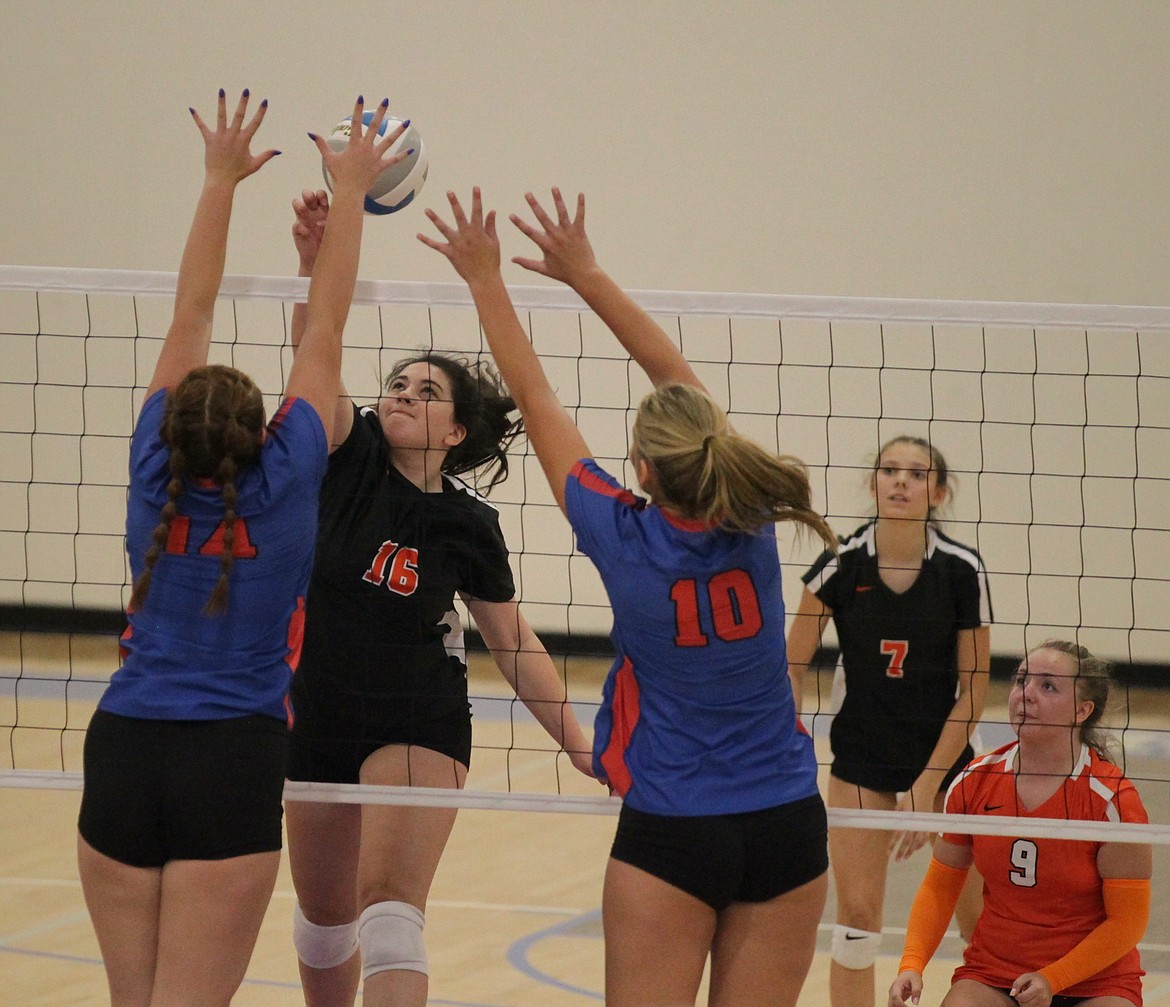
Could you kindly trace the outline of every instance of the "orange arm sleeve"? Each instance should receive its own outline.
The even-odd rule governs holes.
[[[1134,948],[1145,932],[1149,914],[1151,887],[1150,879],[1129,879],[1107,878],[1102,880],[1105,919],[1068,953],[1039,972],[1048,982],[1054,994],[1096,974]]]
[[[899,972],[910,970],[921,974],[941,942],[956,905],[969,871],[946,866],[933,857],[913,903],[907,927],[904,950],[899,968]]]

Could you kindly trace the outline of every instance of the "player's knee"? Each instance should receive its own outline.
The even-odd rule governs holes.
[[[848,970],[863,970],[873,966],[881,948],[882,936],[880,932],[866,931],[838,924],[833,929],[831,944],[831,959]]]
[[[350,959],[358,947],[358,921],[335,926],[324,926],[313,923],[306,918],[298,902],[294,911],[293,941],[299,960],[309,967],[317,969],[328,969],[342,964]]]
[[[423,939],[424,914],[414,906],[400,901],[382,901],[369,906],[362,913],[357,924],[361,951],[363,981],[376,973],[392,970],[408,970],[428,975],[427,955]]]

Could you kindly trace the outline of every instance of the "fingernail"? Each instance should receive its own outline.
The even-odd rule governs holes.
[[[406,152],[408,156],[414,154],[416,149],[412,148],[407,150],[407,152]]]
[[[278,150],[274,150],[274,156],[278,156],[282,154],[282,151]]]
[[[267,99],[263,99],[260,106],[262,108],[266,108],[268,104],[268,100]]]
[[[219,88],[219,95],[220,99],[225,97],[225,92],[223,88]]]
[[[246,98],[250,96],[250,89],[246,88],[242,91],[242,96]]]
[[[196,113],[195,114],[195,110],[193,107],[189,107],[189,113],[193,115],[193,117]]]
[[[309,131],[308,136],[308,137],[314,141],[318,139],[317,135]]]
[[[402,122],[402,126],[404,129],[410,125],[411,121],[410,119],[407,119]]]
[[[384,98],[381,103],[381,106],[384,108],[388,107],[389,102],[389,98]]]
[[[364,97],[360,94],[357,99],[357,103],[360,104],[364,104]]]

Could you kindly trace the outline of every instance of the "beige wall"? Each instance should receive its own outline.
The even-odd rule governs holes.
[[[345,114],[359,89],[371,100],[387,95],[424,132],[432,160],[423,206],[480,183],[493,205],[519,211],[524,190],[554,184],[590,195],[590,231],[603,262],[626,287],[967,299],[1170,304],[1170,6],[1164,3],[204,3],[173,11],[145,1],[18,4],[1,0],[0,263],[175,270],[201,175],[200,140],[184,109],[211,111],[216,87],[269,97],[272,110],[260,136],[285,153],[241,188],[228,261],[228,272],[286,275],[292,268],[289,199],[303,186],[320,185],[319,160],[304,131],[326,129]],[[1019,353],[994,337],[1008,363],[992,385],[975,373],[938,391],[921,384],[922,329],[888,331],[887,358],[908,364],[901,383],[887,370],[885,404],[873,398],[874,373],[855,376],[858,417],[825,424],[828,400],[787,366],[779,381],[786,415],[779,447],[807,457],[820,501],[843,532],[868,505],[858,474],[879,435],[933,429],[956,468],[968,472],[953,515],[956,535],[978,544],[997,578],[995,647],[1013,652],[1048,626],[1093,628],[1091,644],[1118,657],[1165,660],[1169,369],[1157,336],[1144,335],[1143,421],[1153,427],[1139,437],[1106,429],[1137,414],[1100,382],[1030,379],[1031,360],[1060,371],[1066,352],[1046,336],[1045,354],[1022,332]],[[81,525],[95,554],[76,556],[76,543],[38,559],[61,583],[34,590],[34,600],[105,604],[112,594],[71,582],[87,563],[93,578],[116,583],[121,561],[123,440],[88,461],[95,482],[75,496],[60,489],[88,478],[70,417],[80,416],[81,392],[0,385],[0,457],[8,474],[1,488],[9,515],[29,514],[33,527]],[[86,424],[119,437],[129,430],[128,346],[90,341],[87,363],[67,341],[40,350],[64,384],[125,385],[125,391],[85,393]],[[541,559],[538,549],[517,560],[534,623],[564,629],[566,591],[597,606],[579,608],[570,629],[593,632],[606,628],[604,601],[584,560]],[[454,280],[447,263],[413,239],[427,225],[418,204],[389,219],[370,219],[361,275],[371,279]],[[534,466],[500,490],[513,547],[554,540],[565,553],[568,529],[547,509],[518,507],[547,495]],[[749,367],[720,397],[779,407],[775,370],[753,385]],[[39,362],[0,336],[9,381],[27,381]],[[16,570],[31,540],[17,525],[0,536],[3,563]],[[1098,373],[1136,357],[1134,340],[1096,352]],[[955,357],[977,362],[989,343],[979,331],[952,342]],[[836,357],[854,341],[872,358],[870,330],[837,330]],[[374,369],[351,352],[349,384],[372,391]],[[621,457],[620,425],[597,433],[599,453]],[[697,339],[720,359],[727,328],[700,328]],[[788,329],[798,347],[803,337],[815,359],[825,344],[820,329]],[[1102,443],[1077,441],[1076,428],[1086,418],[1103,426]],[[30,456],[23,425],[35,408],[42,437]],[[260,312],[270,343],[283,338],[280,313]],[[799,597],[800,552],[789,566],[786,595]],[[767,441],[772,417],[736,420]],[[507,255],[525,253],[525,240],[506,232]],[[1019,389],[1036,387],[1041,398],[1030,413]],[[85,331],[92,318],[69,319],[60,331]],[[531,284],[535,278],[509,266],[508,281]],[[29,589],[11,581],[0,602]]]
[[[175,269],[200,173],[200,141],[185,108],[211,109],[215,89],[249,86],[272,103],[261,137],[285,153],[241,191],[228,270],[281,275],[291,269],[288,202],[301,187],[321,184],[318,159],[304,131],[326,129],[348,112],[353,95],[386,96],[423,130],[433,160],[427,200],[479,183],[502,210],[521,209],[523,191],[557,185],[590,195],[594,242],[611,271],[630,287],[1119,303],[1167,303],[1168,219],[1170,4],[1152,2],[918,2],[620,1],[565,3],[516,0],[321,3],[219,0],[171,4],[143,0],[0,3],[0,138],[5,207],[0,219],[0,263]],[[448,266],[412,238],[426,221],[416,206],[398,218],[370,222],[362,274],[373,278],[446,279]]]

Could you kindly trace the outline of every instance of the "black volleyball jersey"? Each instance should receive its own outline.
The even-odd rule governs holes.
[[[873,521],[842,540],[838,555],[826,551],[802,577],[807,587],[832,610],[846,682],[846,696],[833,724],[834,750],[844,734],[856,730],[864,735],[866,726],[921,753],[915,761],[924,765],[955,703],[957,684],[957,632],[991,624],[992,614],[987,575],[979,554],[928,525],[926,550],[919,576],[908,590],[900,594],[890,589],[879,576]]]
[[[457,592],[492,603],[512,600],[515,588],[496,509],[460,480],[445,476],[441,493],[424,493],[395,469],[374,408],[355,409],[352,432],[330,458],[320,497],[317,549],[307,597],[304,648],[293,689],[294,715],[299,701],[318,699],[338,705],[376,697],[422,697],[433,691],[450,691],[453,663],[465,674],[462,625],[453,603]]]

